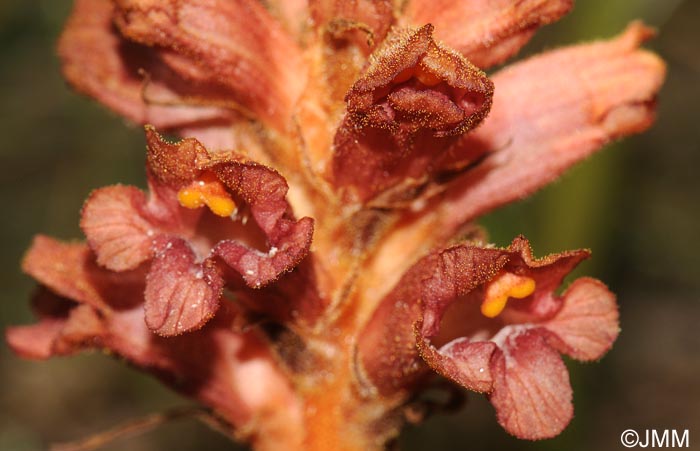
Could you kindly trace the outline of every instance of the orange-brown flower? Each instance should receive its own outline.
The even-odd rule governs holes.
[[[619,331],[614,296],[598,280],[579,278],[561,295],[555,294],[563,279],[589,253],[577,250],[535,260],[524,237],[502,250],[486,245],[472,224],[481,214],[534,192],[612,139],[645,130],[653,122],[655,98],[665,75],[662,61],[639,47],[653,32],[636,22],[614,39],[555,50],[506,67],[490,76],[483,71],[515,54],[542,25],[555,21],[572,8],[571,0],[379,1],[135,0],[77,0],[58,48],[68,83],[133,122],[146,125],[148,195],[133,187],[115,186],[95,190],[84,206],[81,223],[88,245],[37,238],[24,260],[24,269],[44,286],[35,299],[38,324],[8,329],[7,340],[20,355],[40,359],[95,347],[109,349],[212,409],[258,449],[378,449],[397,433],[403,423],[402,408],[437,374],[471,390],[487,393],[503,428],[520,438],[535,439],[556,436],[572,418],[571,388],[559,351],[581,361],[600,358],[611,346]],[[167,143],[153,127],[185,137],[178,143]]]
[[[614,297],[601,282],[588,278],[577,279],[560,297],[555,292],[565,276],[589,254],[585,250],[552,255],[540,260],[533,259],[528,242],[519,236],[507,249],[487,248],[472,244],[464,244],[433,252],[420,260],[404,274],[401,280],[384,298],[358,341],[358,367],[366,382],[385,396],[409,389],[420,380],[427,369],[419,364],[421,358],[435,371],[471,390],[488,393],[504,428],[518,437],[535,439],[557,435],[572,418],[571,390],[566,369],[555,350],[580,360],[593,360],[601,357],[612,345],[618,333],[618,315]],[[396,345],[415,342],[415,347]],[[414,330],[406,329],[405,324],[414,324]]]
[[[288,188],[284,178],[269,168],[246,160],[239,155],[222,153],[212,156],[194,139],[184,140],[176,145],[166,143],[152,128],[147,128],[149,182],[151,195],[148,200],[139,189],[119,185],[99,189],[93,192],[82,210],[81,226],[99,264],[110,270],[119,271],[134,269],[152,259],[145,287],[145,319],[150,329],[163,336],[176,335],[200,327],[216,313],[225,280],[229,287],[240,285],[240,280],[249,287],[258,288],[278,279],[281,274],[294,268],[309,252],[314,222],[308,217],[295,222],[285,197]]]

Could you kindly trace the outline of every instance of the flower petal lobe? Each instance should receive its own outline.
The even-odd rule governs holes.
[[[566,367],[558,353],[549,346],[539,330],[525,330],[508,335],[500,351],[495,352],[491,364],[494,377],[494,385],[490,400],[496,410],[499,423],[510,433],[520,438],[533,440],[554,437],[564,429],[573,416],[572,392]]]
[[[156,245],[157,252],[153,260],[146,284],[144,309],[146,323],[152,331],[162,336],[173,336],[201,328],[217,311],[223,288],[223,281],[212,260],[206,260],[202,263],[195,263],[195,254],[184,240],[175,238],[159,238]]]
[[[117,185],[94,190],[86,202],[82,210],[80,226],[87,237],[91,247],[96,254],[98,263],[114,271],[122,271],[136,268],[151,257],[152,253],[151,247],[154,227],[141,213],[146,201],[144,193],[133,187]]]
[[[502,62],[514,54],[529,41],[537,28],[557,20],[570,11],[573,6],[573,0],[526,0],[522,1],[504,0],[472,0],[468,1],[434,0],[411,0],[406,13],[408,20],[416,24],[431,23],[436,26],[436,37],[459,51],[479,67],[485,68]]]
[[[446,233],[452,233],[465,223],[495,208],[526,196],[553,181],[571,166],[589,156],[611,140],[642,131],[651,125],[654,117],[655,99],[663,81],[665,70],[663,62],[653,54],[637,48],[641,42],[650,36],[650,30],[639,23],[632,23],[622,35],[612,40],[570,47],[547,53],[513,65],[494,75],[493,79],[497,88],[491,112],[483,124],[461,142],[461,146],[472,149],[477,148],[488,154],[480,163],[452,181],[439,208],[440,222]]]
[[[555,339],[550,342],[562,352],[578,360],[587,361],[598,359],[611,348],[619,332],[619,317],[614,295],[600,281],[590,278],[582,278],[576,280],[563,295],[564,302],[562,308],[552,320],[546,322],[545,327],[548,331],[554,334]]]

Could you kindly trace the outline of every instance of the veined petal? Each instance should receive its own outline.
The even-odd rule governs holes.
[[[409,23],[419,25],[430,23],[434,25],[436,38],[459,51],[478,67],[485,68],[503,62],[528,42],[538,28],[557,20],[570,11],[573,6],[573,0],[475,0],[463,1],[441,0],[409,0],[404,19]]]
[[[101,265],[114,271],[123,271],[135,268],[152,257],[152,242],[155,234],[154,225],[144,217],[143,210],[146,204],[146,198],[143,192],[134,187],[116,185],[94,190],[83,206],[80,225],[97,257],[97,262]]]
[[[22,262],[22,270],[59,296],[92,306],[97,309],[102,309],[106,305],[106,293],[120,302],[112,304],[112,308],[127,308],[140,301],[144,287],[136,282],[143,276],[143,271],[139,270],[117,273],[102,269],[96,263],[89,247],[83,243],[64,243],[49,237],[37,235]]]
[[[93,191],[82,207],[80,225],[87,238],[89,244],[96,255],[99,264],[113,271],[122,271],[134,269],[153,256],[153,241],[161,233],[171,233],[189,236],[192,232],[201,212],[182,209],[176,200],[176,193],[172,188],[155,181],[151,170],[149,179],[150,196],[147,200],[145,193],[135,187],[118,185],[101,188]]]
[[[619,333],[619,317],[614,295],[600,281],[589,278],[582,278],[575,281],[562,296],[563,300],[563,305],[560,311],[550,320],[543,324],[543,328],[552,333],[555,337],[548,337],[550,344],[560,351],[578,360],[586,361],[598,359],[611,348]]]
[[[490,392],[493,388],[493,375],[491,371],[490,361],[497,348],[495,343],[487,341],[471,341],[467,338],[462,337],[454,340],[437,349],[433,346],[426,344],[424,340],[417,339],[417,345],[422,358],[441,375],[456,382],[462,386],[476,392]]]
[[[78,91],[94,98],[119,114],[137,123],[151,123],[164,128],[170,128],[228,116],[227,111],[214,107],[186,106],[178,100],[184,87],[182,80],[165,65],[154,50],[128,41],[121,36],[112,23],[114,9],[111,0],[76,0],[71,14],[58,46],[58,52],[61,59],[63,73],[69,84]],[[146,98],[146,91],[153,92],[153,97],[162,97],[174,103],[170,105]]]
[[[252,439],[256,443],[279,440],[300,444],[300,412],[297,398],[274,358],[268,344],[256,330],[238,331],[234,322],[237,314],[231,302],[224,303],[217,316],[206,328],[178,337],[163,338],[153,335],[144,322],[142,308],[144,275],[135,278],[123,273],[116,274],[97,265],[89,259],[85,262],[95,269],[92,274],[77,272],[71,275],[71,282],[87,293],[102,293],[101,303],[78,301],[79,305],[46,292],[37,311],[39,322],[33,325],[8,328],[5,334],[12,349],[21,356],[31,358],[47,358],[52,356],[72,354],[85,349],[105,349],[154,375],[179,392],[198,400],[221,415],[234,427],[246,428],[252,421],[264,420],[261,431],[262,437]],[[71,255],[55,254],[54,266],[74,267]],[[268,423],[274,425],[267,430]]]
[[[572,391],[566,367],[557,352],[548,345],[540,330],[534,329],[516,330],[506,336],[500,350],[495,352],[491,362],[494,379],[493,391],[489,398],[496,410],[498,421],[508,432],[519,438],[535,440],[554,437],[564,429],[573,417]]]
[[[207,321],[213,317],[219,307],[219,300],[222,294],[224,282],[213,261],[207,260],[201,263],[195,263],[195,254],[183,239],[160,237],[155,244],[156,252],[146,281],[144,310],[146,323],[151,330],[161,336],[173,336],[201,328]]]
[[[284,129],[290,121],[293,109],[305,84],[305,67],[296,44],[257,0],[191,0],[175,2],[162,2],[151,0],[118,0],[115,21],[122,33],[130,39],[145,45],[162,47],[171,51],[163,54],[165,63],[182,78],[196,84],[202,83],[218,85],[222,90],[216,101],[222,105],[242,109],[258,119],[279,129]]]
[[[462,225],[495,208],[526,196],[554,180],[570,167],[593,153],[611,140],[646,129],[653,121],[656,96],[664,78],[664,64],[657,56],[637,48],[652,32],[639,23],[632,23],[622,35],[612,40],[576,46],[544,54],[510,66],[493,77],[496,88],[493,107],[490,114],[483,124],[460,141],[460,145],[490,154],[479,163],[452,181],[441,199],[423,209],[422,215],[433,216],[431,229],[444,231],[433,239],[448,240]]]
[[[268,167],[256,164],[229,161],[225,163],[218,163],[209,167],[228,188],[239,193],[249,205],[254,219],[265,234],[270,246],[266,254],[232,240],[221,241],[214,249],[214,253],[221,258],[242,276],[248,286],[257,288],[277,279],[280,275],[292,269],[308,254],[313,235],[314,221],[307,217],[295,221],[285,197],[288,187],[283,177]]]
[[[264,253],[232,238],[222,240],[214,246],[213,252],[243,277],[248,286],[258,288],[276,279],[283,273],[292,269],[308,254],[313,234],[313,220],[307,217],[296,221],[286,198],[288,190],[287,182],[279,173],[268,167],[248,160],[232,152],[211,154],[195,139],[189,138],[173,144],[166,142],[153,128],[146,128],[147,141],[149,150],[149,169],[157,180],[172,187],[179,187],[193,180],[200,172],[209,171],[230,191],[240,196],[250,209],[254,220],[264,234],[270,248]]]

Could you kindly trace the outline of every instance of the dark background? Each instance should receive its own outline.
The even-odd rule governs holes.
[[[579,247],[593,248],[594,256],[576,272],[601,278],[618,294],[623,331],[613,350],[598,364],[570,363],[577,417],[557,439],[533,443],[512,439],[497,424],[491,407],[482,395],[470,395],[467,407],[457,416],[435,416],[419,428],[408,428],[399,440],[404,450],[623,450],[618,437],[624,429],[690,429],[690,448],[700,449],[700,246],[697,241],[700,220],[700,0],[585,0],[564,20],[543,30],[523,53],[533,53],[558,45],[612,36],[637,17],[659,28],[659,37],[649,44],[668,61],[668,79],[659,99],[659,119],[651,131],[610,146],[531,199],[496,212],[483,220],[494,242],[504,246],[519,232],[531,238],[536,255]],[[35,283],[20,273],[19,262],[33,235],[41,232],[65,239],[82,237],[77,225],[79,208],[91,189],[118,182],[143,185],[143,134],[96,104],[70,92],[62,82],[53,46],[70,8],[68,1],[48,0],[7,1],[0,2],[0,206],[4,213],[0,222],[0,326],[31,321],[27,300]],[[3,343],[0,347],[0,450],[40,450],[48,443],[78,438],[139,416],[186,403],[150,378],[98,353],[37,363],[17,359]],[[180,421],[147,434],[110,445],[105,450],[213,450],[234,449],[227,440],[192,421]]]

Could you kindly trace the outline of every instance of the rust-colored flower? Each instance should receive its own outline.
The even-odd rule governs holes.
[[[273,170],[231,153],[210,154],[194,139],[184,140],[176,145],[167,143],[151,128],[147,128],[149,182],[151,194],[149,200],[139,189],[118,185],[95,190],[85,204],[82,213],[81,225],[98,263],[111,271],[122,271],[134,269],[152,259],[145,286],[145,302],[146,322],[151,330],[163,336],[175,335],[200,327],[216,313],[225,280],[230,288],[242,284],[256,289],[275,280],[283,273],[295,267],[309,252],[314,222],[309,218],[294,221],[285,197],[288,188],[284,178]],[[249,211],[238,210],[241,203]],[[230,277],[233,271],[239,277]]]
[[[367,384],[386,396],[409,389],[421,379],[427,369],[418,363],[421,358],[435,371],[471,390],[488,393],[503,427],[518,437],[534,439],[553,436],[560,432],[572,417],[571,391],[565,366],[555,351],[559,351],[579,360],[593,360],[601,357],[611,346],[618,334],[618,316],[614,296],[601,282],[588,278],[577,279],[560,297],[555,292],[564,278],[589,253],[585,251],[568,252],[537,260],[532,258],[528,242],[520,236],[506,249],[487,248],[471,244],[464,244],[433,252],[416,263],[384,298],[358,342],[359,370]],[[396,342],[414,342],[416,346],[396,349]],[[407,329],[404,324],[414,324],[413,330]]]
[[[381,449],[405,423],[404,408],[438,376],[489,397],[502,427],[520,439],[555,437],[573,418],[572,391],[559,352],[580,360],[596,360],[611,347],[619,331],[615,297],[601,282],[583,277],[557,295],[562,280],[589,252],[573,251],[536,259],[522,236],[505,249],[491,247],[473,222],[482,214],[534,192],[609,141],[647,128],[653,121],[656,96],[665,74],[659,57],[638,48],[653,32],[634,22],[618,38],[551,51],[511,65],[489,76],[483,71],[515,54],[541,26],[556,20],[572,8],[570,0],[380,1],[132,0],[77,0],[58,48],[68,83],[131,121],[146,126],[148,192],[120,185],[97,189],[86,201],[80,222],[88,243],[64,243],[38,236],[25,258],[22,268],[42,285],[34,299],[37,324],[8,328],[7,339],[16,353],[29,358],[46,358],[92,348],[108,349],[201,403],[227,424],[232,435],[260,449]],[[181,135],[180,142],[168,143],[155,129]]]

